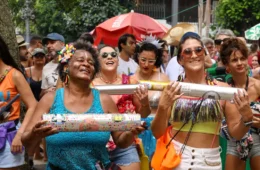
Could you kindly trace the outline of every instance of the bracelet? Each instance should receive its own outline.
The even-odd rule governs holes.
[[[244,125],[247,127],[251,127],[251,126],[253,123],[253,121],[248,121],[250,122],[244,122]]]
[[[251,120],[247,122],[244,122],[241,116],[241,121],[243,121],[244,125],[244,126],[248,127],[252,127],[251,126],[253,123],[253,121]]]

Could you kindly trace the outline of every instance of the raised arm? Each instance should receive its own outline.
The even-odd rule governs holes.
[[[205,68],[210,68],[213,64],[209,54],[205,56]]]
[[[240,140],[248,131],[250,127],[246,125],[251,122],[253,118],[253,116],[252,112],[250,108],[249,99],[247,92],[244,89],[243,91],[239,91],[235,94],[234,103],[232,103],[229,101],[225,101],[224,107],[224,111],[226,120],[228,127],[229,134],[234,138],[238,140]],[[223,85],[224,83],[220,83],[222,84],[222,86],[226,86],[228,85]]]
[[[171,108],[175,100],[176,100],[180,97],[179,92],[180,94],[180,87],[181,87],[178,82],[172,82],[165,88],[160,98],[160,99],[157,111],[151,125],[151,129],[156,139],[160,138],[165,132],[168,126],[168,122],[170,117],[171,112]]]

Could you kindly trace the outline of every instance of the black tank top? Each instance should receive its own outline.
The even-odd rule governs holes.
[[[30,69],[30,76],[27,80],[29,84],[34,96],[37,101],[38,101],[40,100],[41,86],[42,81],[40,80],[41,81],[36,81],[32,79],[31,66]]]

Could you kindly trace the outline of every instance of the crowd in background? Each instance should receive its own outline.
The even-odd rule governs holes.
[[[47,169],[98,169],[147,170],[157,165],[159,158],[156,143],[167,131],[173,139],[173,144],[177,152],[182,152],[182,158],[175,168],[179,170],[186,169],[220,169],[226,165],[226,169],[246,169],[244,160],[251,159],[251,169],[259,169],[257,162],[260,158],[259,141],[259,129],[260,121],[258,117],[253,117],[249,105],[258,100],[260,93],[259,85],[260,73],[260,55],[258,44],[253,44],[248,48],[244,38],[236,37],[231,30],[221,29],[216,35],[214,40],[207,37],[203,38],[192,32],[185,33],[179,41],[179,45],[174,47],[166,41],[155,38],[151,41],[144,41],[137,43],[135,36],[131,34],[125,34],[120,37],[117,48],[101,44],[97,47],[93,45],[94,39],[90,33],[83,33],[73,44],[73,48],[66,44],[64,37],[57,33],[51,33],[42,38],[38,36],[33,36],[28,44],[20,34],[16,36],[19,49],[19,55],[21,63],[21,70],[13,60],[4,41],[0,38],[0,71],[2,75],[0,81],[0,88],[2,95],[1,106],[19,93],[21,97],[14,102],[8,116],[1,120],[0,126],[5,128],[7,134],[14,133],[11,140],[2,141],[3,148],[0,152],[0,168],[16,168],[24,164],[24,155],[25,149],[29,156],[28,163],[33,170],[33,159],[43,159],[47,162]],[[59,133],[55,128],[43,126],[44,122],[40,119],[43,113],[82,113],[86,114],[91,113],[103,114],[108,113],[128,113],[139,114],[147,120],[148,130],[141,126],[131,131],[121,132],[91,132]],[[239,87],[245,90],[236,94],[235,103],[211,100],[212,99],[203,100],[195,98],[184,98],[180,93],[180,86],[177,82],[186,82],[211,85]],[[133,95],[110,95],[100,94],[94,87],[98,85],[109,85],[138,84],[140,80],[166,82],[171,84],[163,91],[151,91],[142,86],[138,87]],[[229,135],[238,140],[225,142],[227,155],[225,164],[221,164],[219,146],[219,137],[220,122],[225,116],[229,129]],[[20,124],[20,101],[24,102],[26,109],[26,117]],[[191,113],[201,118],[188,120],[185,119]],[[65,48],[69,48],[73,53],[58,53]],[[249,142],[250,148],[243,147],[241,140]],[[241,153],[235,148],[239,146],[246,151]],[[153,156],[157,160],[156,164],[152,162]],[[250,137],[244,138],[245,133]],[[12,121],[13,125],[6,124]],[[190,113],[184,110],[190,109]],[[194,121],[198,124],[189,123]]]

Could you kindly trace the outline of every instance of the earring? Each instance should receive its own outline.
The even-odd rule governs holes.
[[[230,71],[227,67],[225,71],[227,73],[225,74],[230,74]]]
[[[68,85],[70,77],[69,79],[69,70],[68,66],[65,66],[64,68],[65,78],[64,82],[66,86]]]

